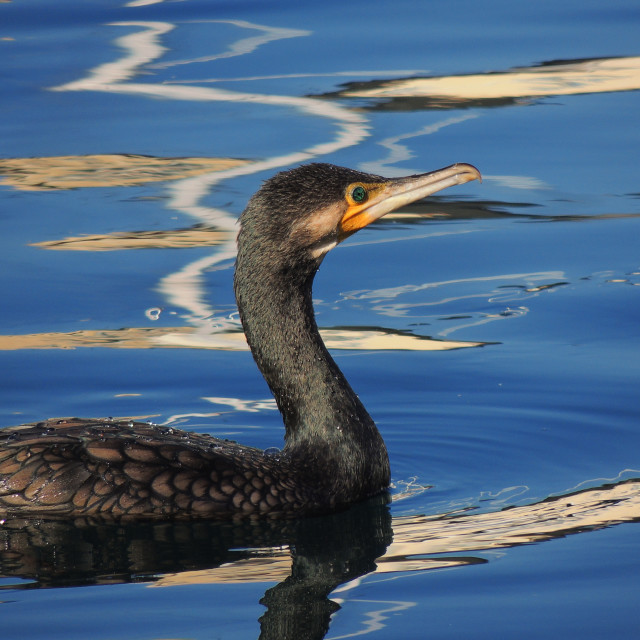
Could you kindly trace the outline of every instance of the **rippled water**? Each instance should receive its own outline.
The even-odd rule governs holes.
[[[40,2],[0,4],[0,47],[3,63],[0,176],[2,263],[0,425],[5,426],[54,416],[136,416],[265,447],[282,446],[282,426],[273,402],[241,340],[231,285],[236,219],[251,193],[277,169],[316,159],[391,176],[422,172],[460,161],[476,164],[485,177],[412,206],[351,238],[326,259],[313,288],[319,324],[338,362],[376,420],[389,448],[393,476],[392,505],[367,504],[335,517],[283,525],[162,524],[125,527],[79,523],[5,522],[0,530],[2,564],[0,617],[6,638],[248,638],[369,636],[373,638],[631,637],[638,628],[639,427],[640,225],[638,154],[640,146],[640,14],[634,2],[461,3],[225,3],[189,2]]]

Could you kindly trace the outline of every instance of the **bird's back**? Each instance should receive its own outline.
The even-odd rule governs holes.
[[[200,434],[126,420],[82,420],[73,419],[57,419],[0,430],[0,514],[31,514],[104,515],[142,517],[208,517],[295,511],[310,499],[301,493],[290,465],[279,456],[266,454],[261,450]]]

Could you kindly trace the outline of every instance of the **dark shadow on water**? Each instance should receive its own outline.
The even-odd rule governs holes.
[[[392,538],[391,517],[387,505],[389,497],[385,494],[340,513],[321,517],[296,520],[241,522],[192,521],[166,522],[110,522],[28,519],[18,518],[5,521],[0,528],[0,575],[20,578],[29,582],[9,584],[3,588],[38,588],[155,581],[162,575],[199,571],[231,564],[234,568],[222,582],[253,582],[261,580],[260,572],[269,574],[259,563],[261,554],[268,564],[280,561],[289,575],[274,587],[267,590],[261,602],[267,609],[261,619],[261,638],[274,640],[323,638],[328,630],[331,614],[341,607],[327,597],[339,585],[376,570],[375,559],[384,554]],[[274,553],[280,547],[289,547],[284,558]],[[189,575],[184,575],[180,584],[189,583]],[[254,565],[250,560],[258,560],[258,575]]]
[[[261,602],[268,609],[261,619],[261,638],[323,638],[328,630],[331,615],[340,607],[328,598],[329,593],[341,584],[362,576],[375,570],[375,560],[384,554],[392,539],[391,517],[384,496],[345,512],[319,520],[314,518],[299,522],[297,526],[297,536],[291,548],[292,561],[291,575],[274,587],[267,590]]]

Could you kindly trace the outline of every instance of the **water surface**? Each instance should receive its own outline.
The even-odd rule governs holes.
[[[282,445],[280,416],[241,339],[231,284],[237,217],[261,182],[279,169],[316,159],[389,176],[426,171],[460,161],[476,164],[485,178],[414,205],[349,239],[324,261],[314,288],[318,321],[333,354],[381,429],[392,460],[392,504],[366,504],[343,515],[274,527],[212,524],[115,527],[88,523],[3,523],[1,623],[8,638],[245,638],[262,637],[491,638],[630,637],[638,628],[639,411],[640,217],[638,177],[640,53],[637,42],[640,14],[633,2],[447,3],[223,3],[190,0],[185,2],[34,2],[0,4],[0,38],[3,66],[0,172],[2,271],[0,423],[3,427],[53,416],[134,416],[265,447]]]

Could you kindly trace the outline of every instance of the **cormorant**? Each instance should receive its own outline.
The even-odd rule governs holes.
[[[385,491],[390,481],[389,461],[384,441],[369,414],[329,354],[318,332],[312,305],[312,281],[326,253],[349,236],[393,210],[448,187],[481,178],[476,167],[460,163],[433,172],[390,179],[328,164],[314,163],[284,171],[267,180],[250,201],[241,216],[234,285],[240,317],[252,354],[274,395],[285,425],[285,447],[277,454],[209,436],[124,420],[53,420],[0,430],[0,514],[141,517],[199,517],[304,514],[328,511]]]

